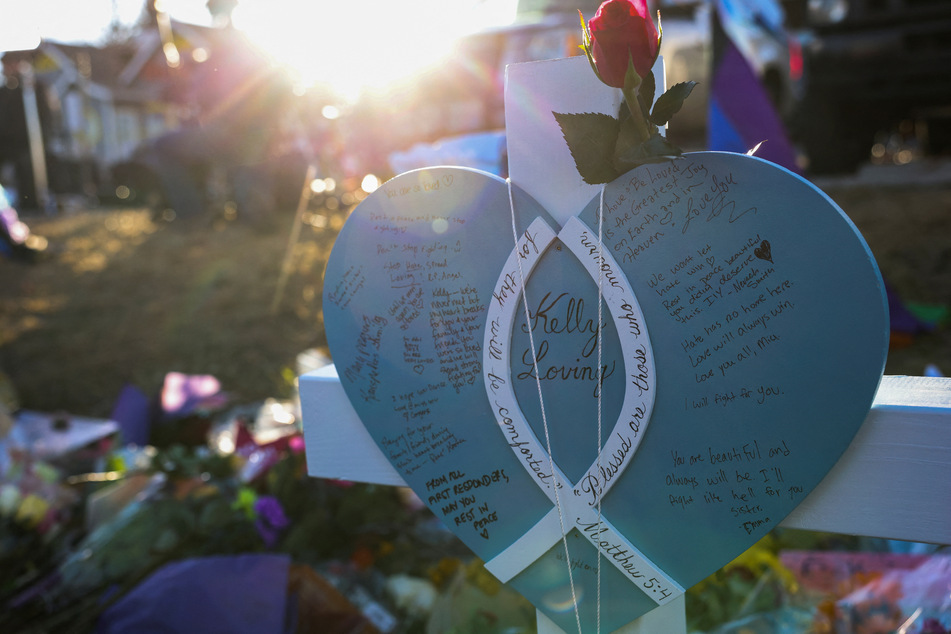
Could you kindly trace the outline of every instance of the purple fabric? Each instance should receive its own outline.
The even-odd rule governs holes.
[[[101,615],[96,630],[97,634],[126,634],[130,632],[162,632],[168,634],[191,634],[197,632],[204,634],[249,634],[278,633],[294,631],[287,617],[287,592],[289,561],[287,556],[271,554],[245,555],[199,558],[170,563],[156,571]]]
[[[714,70],[710,94],[711,111],[708,134],[710,150],[744,153],[755,147],[759,142],[764,142],[755,155],[798,173],[794,150],[779,116],[760,82],[744,57],[732,42],[728,40],[724,43],[722,55]]]
[[[890,328],[892,332],[898,332],[911,334],[915,334],[932,330],[932,326],[921,321],[907,309],[896,292],[886,283],[885,285],[889,311],[890,323]]]

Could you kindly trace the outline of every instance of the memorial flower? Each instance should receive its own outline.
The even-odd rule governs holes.
[[[242,487],[238,490],[236,498],[230,507],[234,510],[242,511],[248,519],[255,519],[256,515],[255,506],[257,499],[257,495],[254,490],[247,487]]]
[[[273,548],[278,542],[282,532],[290,523],[279,500],[273,496],[263,495],[257,498],[254,504],[254,510],[257,516],[255,527],[268,548]]]
[[[676,84],[654,100],[656,85],[653,67],[661,52],[662,30],[659,12],[656,27],[648,14],[645,0],[606,0],[588,24],[579,10],[583,39],[582,48],[596,76],[605,84],[622,92],[623,104],[617,117],[601,113],[554,113],[582,179],[589,184],[603,184],[642,164],[661,162],[681,156],[682,150],[668,141],[660,130],[681,107],[697,83],[692,81]]]
[[[641,78],[649,73],[658,55],[660,39],[658,31],[649,15],[645,0],[609,0],[602,4],[588,26],[590,37],[589,48],[597,71],[602,81],[612,87],[623,88],[625,75],[630,61]]]

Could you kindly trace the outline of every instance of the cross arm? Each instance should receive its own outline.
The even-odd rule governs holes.
[[[821,483],[780,526],[784,527],[951,545],[951,530],[947,502],[951,497],[951,378],[884,376],[867,419],[842,458]],[[347,399],[334,367],[330,365],[300,377],[300,388],[309,472],[311,476],[401,486],[406,484],[375,444]]]
[[[951,378],[884,376],[867,419],[844,455],[821,483],[780,525],[784,527],[943,544],[951,544],[951,530],[947,502],[951,497]],[[333,364],[300,377],[300,391],[308,469],[310,476],[400,486],[406,483],[370,437],[347,398]],[[685,632],[683,597],[673,605],[661,607],[619,631],[628,634],[656,631]],[[539,611],[538,632],[557,634],[561,631]]]

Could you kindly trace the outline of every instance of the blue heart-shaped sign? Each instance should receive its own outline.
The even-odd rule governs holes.
[[[868,411],[884,367],[888,327],[883,283],[865,242],[836,205],[806,181],[765,161],[741,155],[697,152],[675,162],[640,167],[614,182],[561,227],[525,193],[488,174],[459,168],[435,168],[398,175],[366,199],[347,220],[330,257],[324,283],[324,318],[333,359],[348,396],[374,440],[422,500],[503,580],[509,582],[564,629],[593,629],[600,609],[601,628],[610,631],[665,603],[722,566],[773,528],[815,487],[848,445]]]

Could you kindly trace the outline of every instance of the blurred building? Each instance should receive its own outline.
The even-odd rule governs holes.
[[[46,192],[31,191],[45,186],[53,199],[71,196],[112,196],[115,190],[114,167],[131,159],[142,146],[191,122],[229,116],[240,100],[235,88],[246,83],[247,77],[261,73],[266,64],[239,32],[229,28],[211,28],[168,20],[164,23],[155,20],[137,29],[127,40],[101,46],[64,44],[45,40],[34,50],[6,52],[3,56],[5,83],[0,89],[0,181],[15,191],[21,206],[35,208]],[[39,115],[39,138],[31,138],[31,110]],[[31,150],[44,156],[39,166],[29,160]],[[34,167],[45,168],[46,174],[34,174]]]

